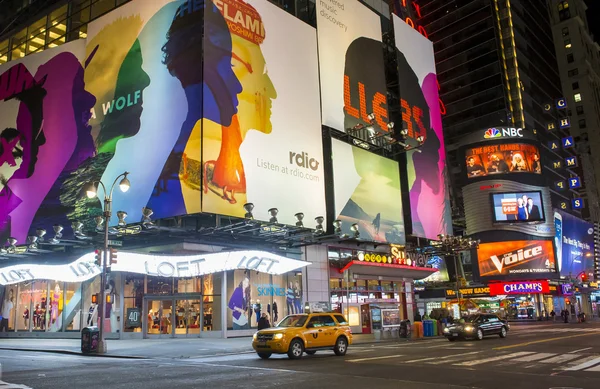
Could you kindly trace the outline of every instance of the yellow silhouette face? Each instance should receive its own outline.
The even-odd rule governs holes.
[[[242,92],[238,95],[239,103],[237,112],[243,139],[249,130],[256,130],[268,134],[272,132],[271,114],[272,100],[276,98],[277,94],[273,84],[268,74],[265,59],[259,45],[253,43],[232,33],[232,62],[234,71],[242,86]]]

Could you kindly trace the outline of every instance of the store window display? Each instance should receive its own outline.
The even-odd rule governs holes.
[[[125,279],[124,287],[123,291],[124,295],[123,302],[124,300],[124,307],[123,312],[127,313],[130,308],[137,308],[141,313],[143,309],[142,304],[143,304],[144,286],[144,275],[128,275]],[[126,332],[142,332],[142,327],[129,327],[125,326],[123,330]]]
[[[17,309],[16,315],[17,319],[16,327],[18,331],[29,331],[29,327],[31,322],[32,313],[31,315],[32,305],[32,290],[33,282],[24,282],[18,285],[18,297],[16,301]]]
[[[1,311],[2,317],[0,321],[0,332],[6,332],[14,329],[14,323],[15,315],[14,317],[15,308],[15,292],[14,288],[10,287],[5,289],[4,297],[2,300],[2,304]]]
[[[82,283],[64,283],[64,309],[62,309],[63,314],[64,330],[67,331],[80,331],[82,327],[81,323],[82,321]]]
[[[33,285],[33,290],[32,294],[33,300],[33,311],[32,315],[33,323],[33,331],[46,331],[47,327],[48,319],[47,314],[49,314],[48,309],[48,283],[45,281],[35,281]]]

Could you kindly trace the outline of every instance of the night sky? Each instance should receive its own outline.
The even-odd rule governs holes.
[[[586,0],[586,3],[588,6],[587,14],[589,27],[594,36],[596,42],[600,42],[600,0]]]

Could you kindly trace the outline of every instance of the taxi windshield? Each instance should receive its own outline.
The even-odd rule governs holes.
[[[276,326],[280,328],[291,327],[300,327],[304,326],[308,316],[304,315],[290,315],[286,317]]]

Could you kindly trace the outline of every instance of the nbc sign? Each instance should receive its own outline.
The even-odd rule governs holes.
[[[523,137],[522,128],[505,128],[490,128],[485,131],[484,136],[485,139],[491,139],[505,137]]]

